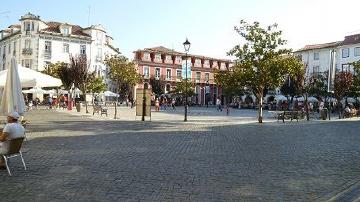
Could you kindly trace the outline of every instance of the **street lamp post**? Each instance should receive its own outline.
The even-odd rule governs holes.
[[[186,123],[187,119],[188,102],[187,87],[188,76],[187,63],[187,55],[189,51],[191,44],[186,37],[186,41],[183,43],[186,55],[185,57],[186,61],[185,72],[185,79],[186,77],[185,84],[185,105],[184,120]]]

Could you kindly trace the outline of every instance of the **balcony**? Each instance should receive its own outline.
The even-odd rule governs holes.
[[[22,50],[22,54],[27,55],[31,55],[32,53],[32,49],[30,48],[25,48]]]
[[[44,54],[44,58],[47,59],[51,59],[51,55],[52,55],[51,51],[45,51]]]

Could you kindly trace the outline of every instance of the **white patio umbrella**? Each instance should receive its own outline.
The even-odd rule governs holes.
[[[18,70],[20,81],[21,84],[23,88],[28,87],[36,87],[34,86],[41,87],[57,87],[62,85],[62,84],[61,80],[48,75],[42,73],[31,69],[29,68],[22,67],[21,65],[18,65]],[[2,70],[4,71],[0,71],[0,87],[4,86],[8,70]]]
[[[1,101],[0,108],[0,114],[7,114],[15,111],[22,115],[24,115],[23,114],[25,110],[25,104],[23,95],[21,90],[22,88],[20,81],[16,59],[13,57],[11,60],[11,65],[7,72],[6,78],[6,82],[5,82]]]
[[[119,94],[109,91],[106,91],[102,94],[104,94],[104,96],[109,97],[119,97]]]
[[[25,93],[40,94],[48,94],[49,92],[45,90],[40,88],[41,87],[36,87],[32,88],[28,90],[24,90],[21,92]]]
[[[287,99],[288,98],[283,95],[276,95],[275,98],[276,101],[286,101]]]

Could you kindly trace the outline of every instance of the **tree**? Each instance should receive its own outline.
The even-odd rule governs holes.
[[[158,78],[151,77],[149,82],[151,86],[152,90],[155,94],[155,95],[160,96],[162,94],[164,94],[165,84],[166,86],[166,81],[162,78],[156,79]]]
[[[176,84],[176,86],[172,91],[172,93],[181,94],[187,97],[190,97],[195,95],[194,89],[195,85],[194,83],[189,81],[191,79],[188,79],[188,82],[184,82],[187,81],[184,79],[182,80]]]
[[[65,89],[70,89],[73,82],[72,75],[71,77],[71,72],[69,71],[68,64],[63,62],[56,62],[58,63],[50,64],[47,67],[46,65],[45,69],[41,72],[44,73],[59,79],[61,80],[63,85]]]
[[[114,56],[106,57],[105,62],[109,67],[109,72],[108,74],[111,80],[115,82],[118,88],[119,92],[118,93],[125,96],[122,98],[128,98],[134,86],[140,81],[141,81],[141,76],[137,71],[133,62],[129,62],[127,58],[125,56],[119,55],[112,55]]]
[[[257,98],[259,107],[258,118],[259,123],[262,123],[263,116],[262,105],[264,94],[264,90],[267,88],[275,88],[281,86],[284,82],[288,75],[292,75],[304,65],[295,57],[290,55],[291,51],[292,50],[283,48],[281,47],[286,44],[286,41],[281,38],[282,32],[277,30],[277,24],[271,25],[266,28],[262,28],[258,22],[250,24],[241,19],[240,27],[235,27],[235,31],[246,41],[241,45],[235,46],[228,54],[236,57],[234,71],[238,78]]]
[[[350,89],[349,95],[353,97],[359,97],[360,95],[360,61],[356,61],[356,62],[349,64],[352,65],[354,69],[353,84]]]
[[[334,86],[334,95],[337,100],[338,106],[339,115],[339,119],[341,118],[341,114],[340,103],[343,98],[348,94],[349,94],[351,87],[353,83],[353,75],[349,72],[339,72],[335,75]]]
[[[104,92],[107,88],[106,82],[105,84],[103,78],[104,77],[95,77],[88,83],[90,83],[88,89],[90,93],[92,93],[94,99],[94,93],[99,93]]]
[[[89,72],[89,68],[90,66],[87,61],[86,55],[75,56],[70,56],[70,60],[69,69],[71,77],[73,81],[75,87],[79,88],[82,92],[84,96],[85,100],[85,103],[86,113],[89,113],[88,110],[86,99],[86,94],[88,91],[91,81],[93,81],[95,76],[95,74]]]
[[[231,70],[226,71],[222,70],[215,70],[214,78],[216,83],[222,87],[222,93],[225,95],[226,99],[226,104],[228,104],[229,100],[234,96],[239,95],[244,93],[244,87],[243,83],[238,79],[240,78],[236,76],[236,72],[235,72]]]

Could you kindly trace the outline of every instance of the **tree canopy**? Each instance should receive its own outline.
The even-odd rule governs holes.
[[[257,22],[250,24],[241,19],[240,25],[235,27],[235,31],[245,40],[241,45],[237,45],[227,54],[237,57],[233,68],[234,74],[240,82],[244,86],[251,90],[258,100],[259,108],[258,121],[262,124],[262,102],[265,88],[275,88],[281,86],[284,82],[288,75],[293,76],[303,67],[303,64],[295,57],[291,55],[291,49],[282,48],[287,42],[281,38],[282,32],[277,29],[277,23],[264,28]]]
[[[137,71],[134,63],[129,61],[125,56],[119,55],[112,55],[114,56],[106,57],[105,62],[109,67],[109,72],[108,74],[111,80],[116,83],[118,90],[120,94],[126,97],[131,93],[131,91],[136,84],[140,81],[142,77],[141,76]]]

